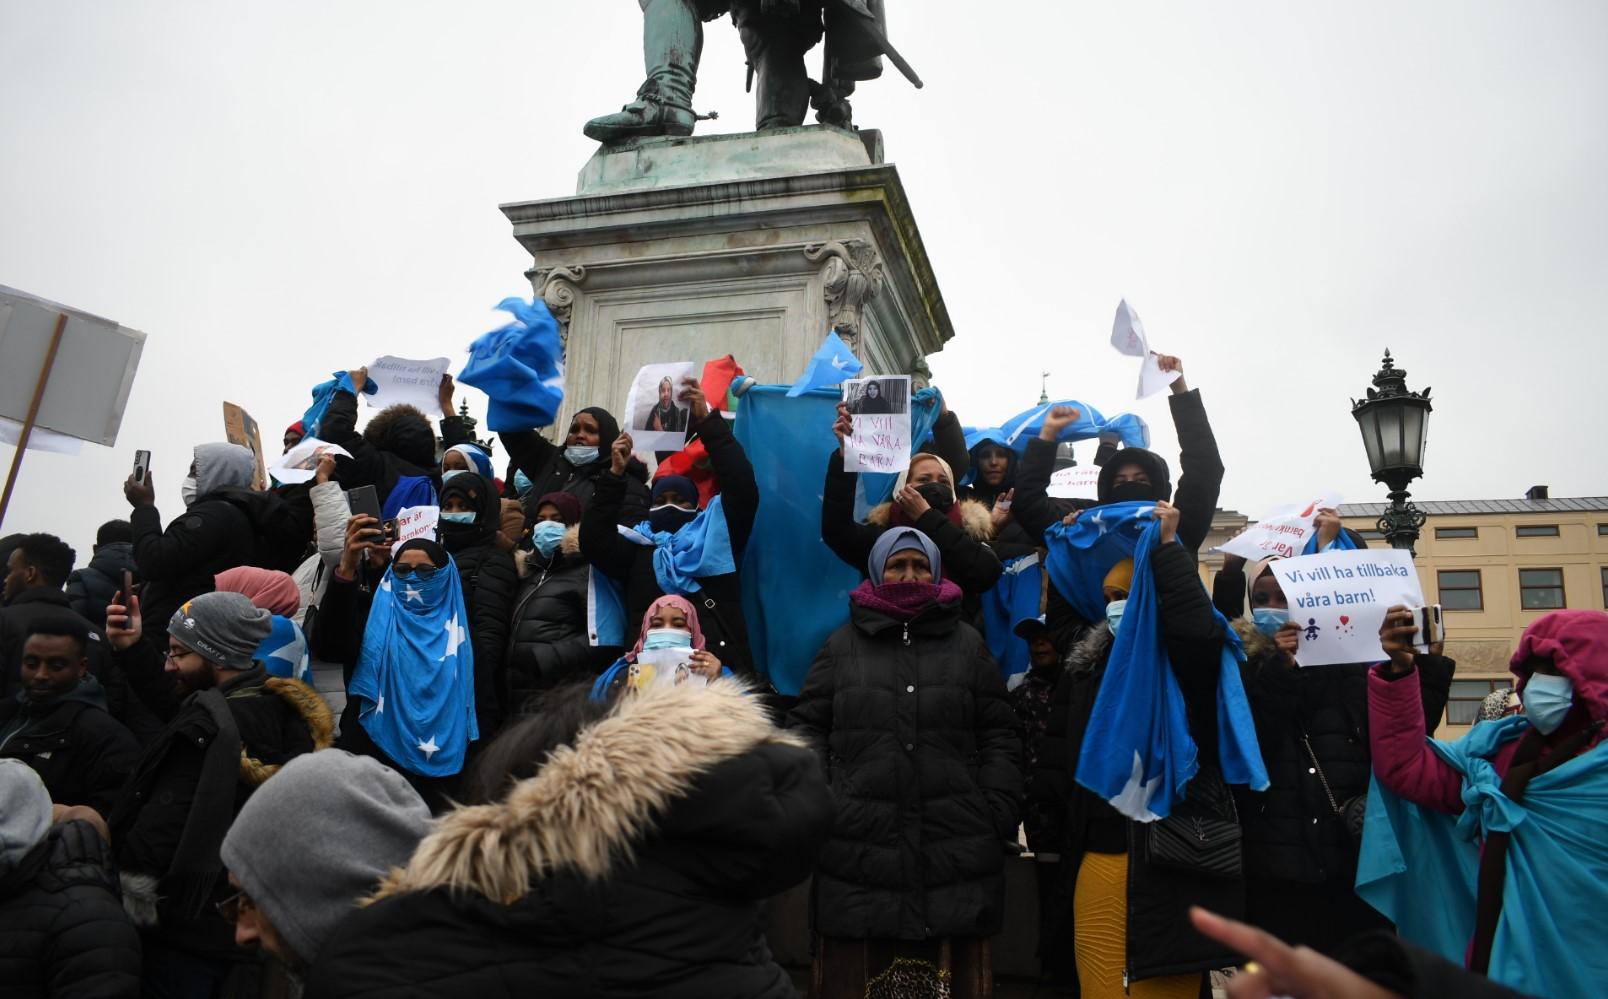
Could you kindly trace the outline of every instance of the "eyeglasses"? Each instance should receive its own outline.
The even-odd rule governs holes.
[[[414,567],[397,569],[395,574],[405,580],[411,579],[419,581],[429,581],[439,569],[432,565],[426,564]]]
[[[170,661],[180,659],[189,655],[200,655],[195,650],[187,649],[174,649],[170,648],[164,655],[164,661]]]
[[[231,925],[237,924],[244,912],[255,909],[255,904],[243,888],[215,904],[215,909],[222,918]]]

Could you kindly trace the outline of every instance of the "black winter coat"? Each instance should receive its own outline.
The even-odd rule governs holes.
[[[738,675],[753,675],[755,667],[742,606],[741,565],[758,508],[759,494],[753,469],[725,419],[716,411],[693,426],[704,444],[717,479],[737,572],[699,578],[697,592],[683,595],[695,605],[708,650]],[[653,566],[654,550],[625,539],[614,527],[621,522],[629,478],[608,473],[598,478],[593,498],[583,514],[579,537],[582,556],[592,565],[624,585],[626,622],[625,646],[635,646],[645,612],[655,599],[666,594],[659,584]]]
[[[811,667],[787,724],[813,744],[824,761],[838,807],[838,819],[813,882],[817,932],[832,937],[916,940],[953,936],[988,937],[1002,926],[1005,843],[1015,841],[1021,786],[1019,725],[998,670],[980,634],[960,620],[959,602],[933,604],[907,624],[858,602],[851,602],[851,620],[827,640]]]
[[[510,622],[519,582],[514,557],[491,542],[451,553],[458,569],[470,623],[469,632],[474,655],[476,710],[480,730],[486,738],[496,731],[506,708],[499,696],[504,691],[503,676],[510,631]]]
[[[374,485],[382,506],[401,477],[429,477],[438,491],[440,486],[436,438],[423,414],[410,408],[382,410],[360,434],[356,428],[358,414],[357,399],[351,392],[339,391],[334,394],[319,430],[321,439],[345,448],[353,457],[337,459],[336,480],[347,490],[364,485]],[[448,414],[440,422],[442,449],[472,440],[461,417]]]
[[[44,840],[15,862],[0,856],[0,999],[134,999],[141,994],[141,938],[118,902],[116,877],[107,845],[89,822],[75,821],[53,826]]]
[[[525,573],[513,610],[504,682],[509,691],[507,702],[515,712],[534,694],[570,680],[595,677],[624,652],[620,646],[597,646],[589,628],[588,584],[591,570],[579,553],[579,527],[571,527],[549,561],[534,553],[520,553],[526,558]]]
[[[108,815],[125,780],[133,770],[141,749],[128,729],[107,713],[100,685],[93,677],[88,677],[72,692],[39,704],[20,695],[0,701],[0,733],[14,722],[23,721],[23,728],[8,737],[0,737],[0,756],[22,760],[39,774],[55,803],[90,806],[103,816]]]
[[[929,508],[913,525],[936,543],[942,558],[944,578],[954,581],[972,601],[992,588],[1004,571],[1000,560],[984,538],[993,536],[986,509],[980,504],[961,501],[962,527],[953,523],[943,514]],[[821,523],[822,540],[843,561],[865,576],[871,551],[879,537],[891,527],[891,506],[885,505],[874,510],[873,522],[861,523],[854,518],[857,474],[846,472],[841,449],[830,455],[823,492]],[[968,507],[982,512],[978,513],[968,513]]]
[[[107,606],[116,600],[122,585],[122,577],[125,570],[133,574],[135,583],[141,582],[131,542],[115,542],[100,546],[87,566],[73,571],[69,576],[65,589],[70,605],[74,611],[98,626],[104,627]]]
[[[583,511],[591,506],[597,482],[611,471],[610,450],[614,437],[608,435],[605,427],[605,438],[600,442],[598,459],[584,466],[573,466],[564,455],[564,450],[533,430],[499,435],[509,459],[510,481],[514,471],[522,471],[534,486],[527,495],[531,504],[548,493],[563,492],[573,495],[580,501]],[[650,501],[647,467],[633,457],[628,464],[624,497],[620,505],[617,523],[633,527],[647,519]],[[527,518],[536,512],[527,506]]]
[[[1085,852],[1130,853],[1126,965],[1134,980],[1222,967],[1235,963],[1223,947],[1196,933],[1188,921],[1188,906],[1194,904],[1237,918],[1244,910],[1244,883],[1151,869],[1132,845],[1143,830],[1075,781],[1083,740],[1112,648],[1112,633],[1102,621],[1067,655],[1068,669],[1057,686],[1047,731],[1028,790],[1029,828],[1036,831],[1035,851],[1061,853],[1069,891]],[[1211,601],[1197,575],[1193,554],[1177,543],[1156,546],[1151,559],[1158,593],[1161,627],[1172,668],[1185,702],[1189,726],[1203,768],[1217,766],[1216,694],[1224,633],[1214,616]]]
[[[1244,681],[1271,787],[1263,793],[1234,788],[1244,836],[1246,874],[1250,878],[1305,884],[1342,883],[1348,890],[1355,879],[1359,848],[1333,810],[1320,770],[1337,804],[1367,793],[1371,770],[1368,733],[1367,674],[1373,664],[1364,663],[1307,668],[1289,667],[1271,641],[1244,621],[1235,624],[1247,650]],[[1417,661],[1427,733],[1433,732],[1447,701],[1454,663],[1443,656],[1419,655]]]
[[[494,999],[535,996],[595,999],[614,997],[789,999],[796,994],[786,972],[774,961],[759,925],[759,903],[806,878],[832,823],[833,802],[814,756],[771,728],[763,704],[729,681],[706,688],[655,689],[618,701],[611,715],[583,730],[561,762],[551,762],[497,804],[445,815],[423,847],[447,861],[432,871],[410,866],[387,897],[348,916],[323,947],[308,979],[307,999]],[[529,882],[507,881],[503,858],[513,853],[530,862]]]
[[[0,698],[9,698],[19,689],[22,652],[36,622],[41,619],[63,615],[74,615],[68,596],[61,589],[41,586],[19,592],[0,612]],[[99,678],[108,676],[108,650],[103,638],[104,615],[99,624],[79,616],[90,637],[85,652],[91,674]]]

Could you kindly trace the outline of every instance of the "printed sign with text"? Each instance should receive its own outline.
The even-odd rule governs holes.
[[[1304,504],[1277,507],[1268,511],[1261,520],[1214,550],[1234,555],[1253,561],[1271,558],[1291,558],[1301,555],[1315,532],[1314,520],[1319,510],[1337,508],[1340,502],[1339,495],[1327,494]]]
[[[368,378],[376,385],[377,391],[371,396],[364,396],[370,406],[381,409],[396,404],[411,405],[428,415],[448,415],[441,412],[439,393],[441,381],[450,364],[449,358],[443,357],[427,360],[415,360],[387,355],[376,359],[368,367]]]
[[[852,430],[844,448],[844,464],[846,472],[896,473],[908,467],[911,453],[910,382],[909,376],[886,376],[844,382],[842,388],[844,402],[851,416]]]
[[[1375,663],[1385,658],[1377,635],[1388,607],[1398,604],[1416,608],[1425,604],[1420,581],[1409,552],[1395,548],[1334,551],[1274,561],[1271,566],[1287,600],[1290,620],[1302,629],[1296,659],[1302,667],[1354,663]]]

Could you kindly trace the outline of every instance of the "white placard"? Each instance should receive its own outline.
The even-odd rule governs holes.
[[[29,436],[28,449],[32,450],[69,455],[80,454],[82,441],[73,437],[36,427]],[[0,416],[0,444],[15,446],[21,438],[23,424]]]
[[[363,394],[369,405],[378,409],[398,404],[411,405],[430,416],[442,416],[439,397],[440,383],[451,362],[449,358],[443,357],[427,360],[416,360],[387,355],[374,359],[368,367],[368,378],[377,387],[374,395]]]
[[[309,436],[286,452],[268,470],[269,474],[282,484],[300,484],[314,479],[320,457],[326,452],[341,457],[353,457],[345,448]]]
[[[1119,302],[1114,321],[1111,343],[1122,354],[1142,358],[1136,399],[1143,399],[1160,391],[1182,376],[1180,371],[1164,371],[1160,368],[1157,354],[1150,349],[1143,325],[1137,314],[1124,299]]]
[[[1065,498],[1098,500],[1098,485],[1101,468],[1096,465],[1076,465],[1055,471],[1051,477],[1047,492],[1051,498]]]
[[[437,539],[440,511],[439,506],[418,506],[401,509],[397,516],[397,538],[392,547],[393,554],[403,543],[419,538],[433,541]]]
[[[637,653],[635,662],[628,665],[627,681],[630,687],[639,690],[652,686],[672,686],[689,683],[698,686],[707,686],[707,679],[692,669],[692,657],[695,650],[689,648],[645,650]]]
[[[1313,522],[1318,511],[1325,508],[1336,509],[1341,501],[1338,494],[1326,494],[1304,504],[1293,504],[1269,509],[1263,518],[1238,535],[1213,550],[1242,557],[1249,561],[1254,561],[1272,558],[1291,558],[1302,554],[1316,530]]]
[[[1385,657],[1377,636],[1388,607],[1398,604],[1414,607],[1424,606],[1421,584],[1409,551],[1391,548],[1334,551],[1276,561],[1271,564],[1287,601],[1291,620],[1302,629],[1296,658],[1302,667],[1380,661]]]
[[[634,451],[680,451],[684,448],[689,415],[688,406],[679,400],[684,380],[695,377],[693,361],[644,365],[634,376],[625,404],[626,430],[633,439]],[[600,448],[606,455],[613,441],[600,442]]]
[[[68,317],[36,417],[35,431],[42,429],[104,446],[114,446],[147,336],[111,321],[0,285],[0,417],[25,422],[59,316]]]
[[[909,376],[885,376],[845,381],[842,386],[843,400],[851,415],[852,431],[844,447],[844,467],[847,472],[896,473],[908,467],[910,461],[911,439],[910,405],[911,389]]]

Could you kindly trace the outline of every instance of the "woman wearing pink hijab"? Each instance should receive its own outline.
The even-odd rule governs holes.
[[[682,596],[664,595],[652,602],[644,615],[636,645],[599,677],[591,690],[594,700],[609,700],[633,678],[633,668],[643,653],[664,650],[692,650],[687,659],[689,671],[708,681],[733,675],[716,656],[705,648],[705,641],[694,606]]]
[[[253,655],[262,663],[270,675],[306,681],[309,659],[305,636],[301,629],[291,618],[300,609],[301,595],[298,587],[290,575],[281,571],[241,565],[215,575],[215,591],[239,593],[247,597],[255,607],[269,611],[273,615],[271,632]]]

